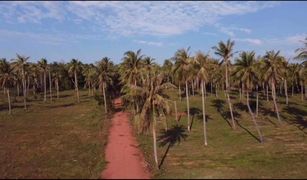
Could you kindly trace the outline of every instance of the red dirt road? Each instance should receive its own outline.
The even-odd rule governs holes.
[[[150,173],[146,168],[146,164],[142,152],[138,149],[138,145],[136,139],[133,135],[131,126],[129,122],[129,113],[125,112],[118,112],[113,115],[112,121],[112,125],[108,139],[108,143],[106,147],[106,159],[109,163],[107,164],[106,168],[102,173],[102,178],[107,179],[150,179]],[[121,99],[116,99],[114,102],[116,107],[121,107]]]

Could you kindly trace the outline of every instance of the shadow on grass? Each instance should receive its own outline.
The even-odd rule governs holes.
[[[198,108],[193,107],[189,109],[190,111],[190,115],[192,116],[191,121],[190,128],[192,129],[193,124],[195,115],[197,117],[201,114],[201,110]],[[187,111],[184,112],[187,113]]]
[[[17,109],[23,109],[24,107],[24,105],[19,105],[11,104],[11,108],[12,110]],[[1,104],[0,107],[0,112],[3,111],[8,111],[8,104]],[[31,105],[29,104],[27,104],[27,108],[31,107]]]
[[[46,106],[49,108],[58,108],[69,107],[75,105],[75,103],[67,103],[69,104],[64,104],[52,106]]]
[[[239,123],[239,121],[237,121],[238,126],[241,128],[254,138],[259,142],[261,143],[261,140],[246,128]]]
[[[169,149],[175,145],[176,143],[178,144],[183,140],[181,139],[185,140],[188,135],[187,134],[185,129],[183,125],[174,125],[174,126],[166,131],[167,130],[163,130],[160,132],[160,136],[158,137],[158,141],[160,146],[163,147],[167,145],[167,148],[163,156],[159,165],[159,169],[160,169],[168,153]]]
[[[228,124],[231,128],[232,127],[230,121],[227,119],[231,119],[231,116],[230,111],[226,111],[224,110],[224,106],[226,102],[224,100],[218,99],[214,99],[213,102],[213,106],[217,108],[217,110]],[[235,111],[233,111],[233,114],[235,119],[240,118],[240,114]]]
[[[286,112],[294,116],[294,119],[290,119],[290,121],[288,118],[284,118],[287,123],[289,124],[293,124],[299,129],[305,133],[307,132],[303,131],[307,128],[307,120],[304,119],[307,117],[307,111],[302,110],[295,107],[287,106],[282,110],[288,111]]]

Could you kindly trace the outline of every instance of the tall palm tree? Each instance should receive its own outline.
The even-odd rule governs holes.
[[[121,65],[119,70],[121,75],[121,83],[124,84],[133,84],[136,86],[138,81],[141,79],[141,70],[143,66],[143,59],[144,55],[141,54],[141,50],[140,48],[137,52],[129,51],[125,52],[124,55],[123,61]],[[139,107],[137,100],[138,101],[137,99],[133,102],[135,111],[137,114],[139,111]]]
[[[258,133],[261,144],[263,142],[263,138],[260,130],[253,112],[252,111],[249,102],[249,93],[253,88],[254,84],[258,83],[257,82],[257,76],[255,62],[256,64],[255,56],[255,52],[243,52],[239,55],[241,56],[236,60],[235,67],[233,74],[235,78],[241,80],[246,92],[246,97],[247,106],[253,122]]]
[[[204,145],[207,146],[207,137],[206,124],[206,120],[205,101],[205,95],[204,91],[206,88],[206,83],[208,80],[208,60],[209,56],[208,55],[204,55],[202,52],[198,52],[195,57],[196,63],[195,61],[194,67],[196,70],[196,74],[199,79],[201,82],[202,103],[203,119],[204,138]]]
[[[103,57],[102,60],[97,63],[98,71],[99,82],[99,86],[102,91],[104,99],[105,113],[107,113],[107,108],[106,91],[106,87],[107,83],[113,82],[112,81],[112,72],[113,62],[109,60],[111,59],[107,57]]]
[[[178,74],[178,77],[179,81],[183,81],[185,82],[186,98],[187,103],[188,127],[188,128],[189,133],[191,129],[190,128],[191,124],[190,123],[190,112],[189,101],[188,82],[191,78],[191,70],[190,72],[191,66],[191,59],[189,53],[189,51],[190,47],[186,49],[180,49],[176,51],[174,59],[175,59],[174,72]]]
[[[78,60],[76,59],[72,59],[68,65],[69,67],[68,72],[72,75],[74,76],[74,81],[73,81],[75,86],[75,90],[78,104],[80,102],[79,91],[78,84],[78,80],[77,76],[79,72],[81,72],[82,67],[82,63]]]
[[[265,54],[263,63],[262,65],[263,73],[267,82],[271,84],[272,91],[272,95],[275,111],[279,122],[281,123],[279,112],[276,100],[276,85],[277,81],[281,79],[282,69],[282,57],[279,55],[280,51],[274,52],[276,51],[269,51]]]
[[[175,86],[168,82],[164,81],[164,74],[158,74],[158,72],[154,72],[151,76],[145,79],[144,80],[141,86],[137,86],[129,84],[129,88],[134,89],[137,93],[138,94],[144,98],[144,102],[141,108],[141,118],[143,122],[143,128],[144,130],[149,129],[150,126],[152,126],[153,143],[154,157],[157,169],[158,167],[159,169],[157,150],[156,124],[156,113],[162,112],[166,114],[170,112],[169,100],[166,98],[168,97],[165,93],[167,89],[171,88],[175,88]]]
[[[304,45],[304,47],[302,48],[295,49],[297,50],[294,52],[298,53],[296,57],[294,58],[296,59],[300,59],[306,62],[307,58],[307,38],[306,36],[305,41],[303,41]]]
[[[294,88],[296,83],[297,85],[297,81],[299,78],[299,64],[297,63],[293,64],[290,64],[288,69],[289,73],[289,79],[291,83],[292,92],[291,95],[292,97],[294,94]]]
[[[14,70],[11,64],[5,59],[1,59],[0,62],[0,83],[1,87],[5,89],[6,91],[7,96],[8,100],[8,104],[9,114],[11,114],[11,107],[10,92],[10,88],[12,85],[14,81]]]
[[[27,95],[26,88],[26,70],[28,66],[28,62],[26,61],[28,61],[30,57],[20,56],[22,55],[17,54],[17,58],[13,60],[13,68],[20,73],[22,77],[21,76],[23,89],[24,103],[24,109],[27,109],[27,105],[26,100],[27,96],[26,93]]]
[[[43,73],[44,85],[44,102],[46,102],[47,94],[47,81],[46,83],[47,75],[46,75],[48,68],[48,63],[46,59],[44,58],[42,58],[38,63],[38,65]]]
[[[219,45],[212,48],[215,50],[215,54],[221,57],[222,59],[221,63],[223,63],[225,67],[225,78],[226,90],[226,94],[228,102],[230,112],[231,116],[232,124],[232,128],[234,129],[236,128],[233,113],[232,106],[229,95],[230,86],[229,85],[229,69],[231,64],[230,60],[233,56],[234,55],[233,48],[235,43],[229,39],[229,40],[225,43],[221,41],[217,44]]]

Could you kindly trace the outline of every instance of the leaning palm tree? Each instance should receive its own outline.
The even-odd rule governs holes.
[[[47,78],[46,74],[48,69],[48,64],[46,59],[44,58],[42,58],[38,63],[39,68],[40,68],[43,73],[44,85],[44,102],[46,102],[47,92],[47,84],[46,80]]]
[[[257,73],[255,68],[256,68],[255,52],[243,52],[239,55],[241,56],[236,60],[235,67],[233,74],[235,78],[241,81],[245,89],[246,93],[246,97],[247,106],[253,122],[258,133],[260,142],[262,143],[263,142],[263,138],[254,114],[251,109],[249,102],[249,93],[253,88],[254,84],[258,83],[257,82]]]
[[[234,129],[236,128],[234,119],[232,106],[229,95],[230,86],[229,85],[229,69],[231,64],[230,60],[233,56],[234,54],[233,49],[234,45],[234,41],[231,41],[230,39],[225,43],[221,41],[217,44],[219,45],[212,48],[215,50],[215,54],[222,58],[221,64],[222,63],[223,63],[225,67],[225,79],[226,91],[225,91],[227,98],[230,112],[231,116],[232,124],[232,128]]]
[[[102,91],[104,99],[105,113],[107,113],[107,108],[106,91],[106,85],[112,81],[112,72],[113,62],[109,60],[111,59],[107,57],[103,57],[97,64],[98,69],[99,85],[99,86]]]
[[[12,66],[9,62],[6,61],[6,59],[1,59],[0,62],[0,83],[1,87],[5,89],[6,91],[7,96],[8,100],[8,104],[9,114],[11,114],[11,107],[10,92],[10,88],[13,84],[14,80],[14,70]]]
[[[190,47],[186,49],[179,49],[175,54],[175,58],[174,56],[175,62],[174,69],[174,73],[177,73],[178,75],[179,82],[182,81],[186,82],[185,83],[186,96],[187,106],[187,112],[188,118],[187,116],[188,122],[188,131],[190,132],[191,128],[190,130],[191,123],[190,125],[190,112],[189,101],[188,82],[191,78],[191,59],[189,53],[189,51]]]
[[[26,93],[27,93],[26,90],[26,70],[28,66],[28,62],[27,62],[30,57],[20,56],[22,55],[17,54],[17,58],[13,60],[13,66],[14,70],[20,73],[21,75],[22,85],[23,89],[24,103],[24,109],[27,109],[26,96],[27,96]]]
[[[203,120],[204,138],[204,145],[207,146],[207,137],[206,124],[206,120],[205,101],[205,95],[204,91],[206,88],[206,83],[208,80],[208,60],[209,56],[208,55],[204,55],[202,52],[198,52],[195,57],[196,62],[195,60],[194,69],[196,70],[196,74],[197,78],[201,81],[201,85],[202,101]]]
[[[80,101],[79,95],[78,80],[77,75],[80,71],[81,72],[82,67],[82,63],[78,60],[76,59],[72,59],[68,65],[69,67],[68,72],[72,75],[74,76],[74,80],[73,82],[75,86],[75,91],[77,99],[78,104]]]
[[[272,95],[275,111],[279,122],[281,123],[279,112],[276,100],[276,83],[281,79],[282,69],[282,65],[283,67],[282,61],[283,57],[279,55],[280,51],[274,52],[276,51],[269,51],[268,53],[267,51],[264,57],[264,61],[262,61],[262,66],[264,77],[267,81],[267,82],[271,84],[272,91]]]

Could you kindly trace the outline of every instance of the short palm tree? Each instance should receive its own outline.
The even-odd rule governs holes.
[[[46,59],[44,58],[42,58],[38,63],[39,68],[40,68],[43,73],[44,79],[44,102],[46,102],[47,92],[47,85],[46,78],[47,78],[46,74],[48,70],[48,63]]]
[[[75,59],[72,59],[69,64],[68,63],[69,68],[68,70],[69,74],[74,76],[74,82],[73,80],[75,88],[75,90],[78,104],[80,102],[79,91],[78,84],[78,80],[77,76],[79,72],[80,73],[82,69],[82,64],[79,60]]]
[[[10,89],[13,84],[14,80],[14,70],[11,64],[5,59],[1,59],[0,62],[0,83],[1,87],[6,89],[7,96],[8,100],[8,104],[9,114],[11,114],[11,106],[10,93]]]
[[[24,109],[27,109],[26,96],[27,96],[26,87],[26,73],[28,65],[28,64],[27,60],[28,61],[30,57],[20,56],[22,55],[17,54],[17,58],[13,60],[13,67],[15,71],[19,72],[19,74],[21,74],[22,85],[23,87],[24,104]]]
[[[107,108],[106,91],[106,87],[107,83],[111,83],[112,81],[112,74],[113,62],[109,60],[111,59],[107,57],[103,57],[102,60],[97,63],[98,72],[99,82],[99,86],[103,94],[104,98],[105,113],[107,113]]]
[[[282,61],[282,57],[279,55],[280,51],[274,52],[276,51],[269,51],[268,53],[267,51],[264,57],[264,61],[262,61],[262,68],[264,76],[267,82],[271,84],[272,91],[272,95],[275,111],[279,122],[281,123],[279,112],[276,100],[276,83],[281,79],[282,73],[282,65],[283,67]]]
[[[259,136],[260,142],[263,142],[263,138],[254,114],[251,109],[249,102],[249,93],[253,88],[254,84],[258,83],[257,82],[257,76],[255,62],[256,64],[255,56],[255,52],[243,52],[239,55],[241,56],[236,60],[235,67],[233,74],[236,79],[240,80],[245,88],[246,94],[247,99],[246,97],[247,106],[253,122],[257,131]]]
[[[231,41],[230,39],[225,43],[221,41],[217,44],[219,45],[212,48],[215,50],[215,54],[222,58],[222,59],[221,63],[224,64],[225,68],[225,76],[226,90],[226,94],[230,111],[232,124],[232,128],[234,129],[236,128],[234,119],[232,106],[229,95],[230,86],[229,85],[229,69],[231,64],[230,60],[233,56],[234,54],[233,49],[234,45],[234,41]]]

